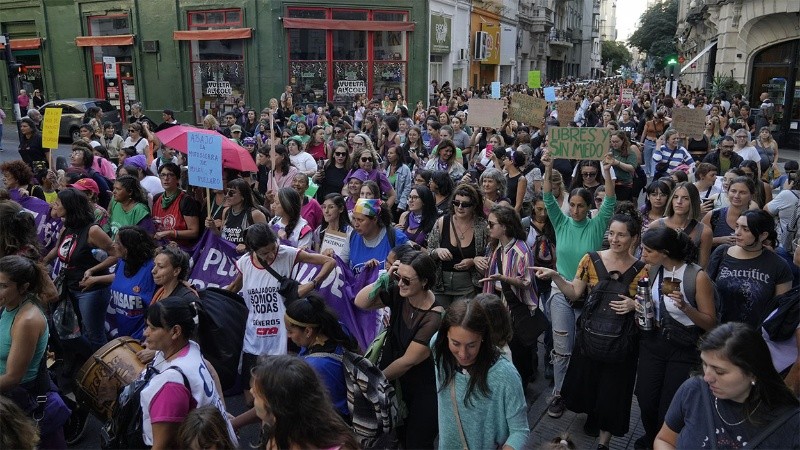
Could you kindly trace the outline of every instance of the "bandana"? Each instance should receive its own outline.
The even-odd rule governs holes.
[[[379,199],[359,199],[356,204],[353,210],[354,213],[359,213],[369,217],[376,217],[380,214],[382,201]]]

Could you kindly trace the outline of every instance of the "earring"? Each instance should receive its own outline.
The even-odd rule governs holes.
[[[752,380],[751,383],[752,386],[755,386],[756,385],[756,381],[754,380]]]

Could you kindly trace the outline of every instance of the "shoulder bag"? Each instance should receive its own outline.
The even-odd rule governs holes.
[[[537,308],[532,310],[518,298],[508,283],[501,281],[502,293],[504,297],[512,319],[513,338],[525,346],[534,346],[537,342],[538,336],[548,328],[549,324],[541,311]],[[503,274],[502,257],[502,245],[500,245],[496,253],[497,270],[501,275]]]
[[[299,295],[298,291],[300,284],[297,280],[291,279],[279,274],[275,271],[268,264],[263,267],[274,277],[280,282],[280,286],[277,292],[282,295],[284,299],[284,304],[288,304],[299,299]]]

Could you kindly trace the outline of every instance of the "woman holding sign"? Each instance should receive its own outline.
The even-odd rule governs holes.
[[[615,160],[611,154],[607,154],[603,161],[602,168],[605,181],[606,195],[596,217],[588,218],[587,214],[592,204],[592,197],[586,189],[576,189],[569,193],[569,216],[563,213],[552,192],[553,158],[547,150],[542,157],[542,162],[545,166],[545,171],[543,187],[545,207],[556,232],[556,238],[559,244],[556,248],[556,267],[560,275],[566,279],[574,279],[580,259],[586,252],[598,250],[601,246],[605,231],[616,204],[615,185],[610,173],[610,169]],[[553,397],[548,408],[548,416],[558,418],[564,413],[565,406],[560,394],[574,343],[576,321],[582,310],[582,303],[568,301],[557,285],[553,282],[551,296],[545,307],[545,313],[550,317],[553,333],[553,348],[554,384]]]

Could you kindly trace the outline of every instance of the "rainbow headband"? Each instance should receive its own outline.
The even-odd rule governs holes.
[[[353,210],[354,213],[359,213],[371,217],[376,217],[380,214],[382,201],[379,199],[358,199]]]

